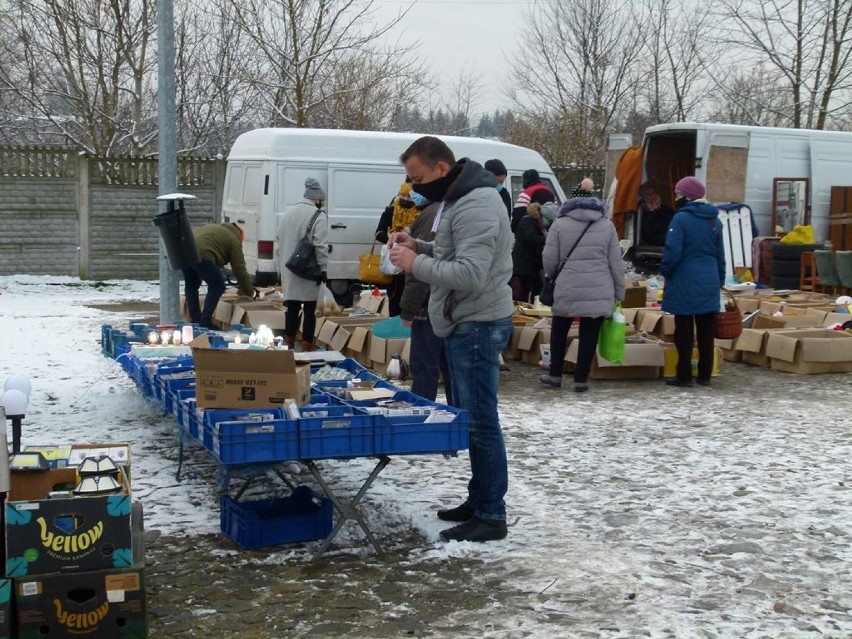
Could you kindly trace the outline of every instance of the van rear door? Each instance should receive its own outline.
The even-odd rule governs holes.
[[[330,205],[329,210],[329,256],[328,279],[358,280],[358,256],[370,252],[380,218],[385,208],[398,193],[405,176],[403,166],[330,165],[328,173]]]

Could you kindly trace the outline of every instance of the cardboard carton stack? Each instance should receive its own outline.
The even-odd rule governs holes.
[[[29,448],[13,459],[10,486],[5,506],[6,577],[11,579],[17,637],[51,637],[135,638],[147,636],[141,510],[131,506],[129,444],[57,446]]]

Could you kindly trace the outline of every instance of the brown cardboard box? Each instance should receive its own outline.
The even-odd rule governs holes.
[[[650,309],[643,309],[637,312],[637,317],[635,325],[638,332],[652,335],[664,341],[673,341],[675,324],[674,315],[668,314],[660,310]]]
[[[357,316],[333,316],[322,318],[317,318],[317,324],[315,341],[319,344],[325,346],[332,346],[334,337],[340,328],[346,328],[351,335],[354,328],[361,326],[368,327],[375,323],[387,319],[381,316],[368,316],[361,315]]]
[[[821,311],[814,312],[813,309],[808,309],[801,314],[777,316],[772,316],[756,315],[752,324],[752,329],[773,329],[786,328],[809,327],[818,327],[822,326],[826,314]]]
[[[393,355],[401,355],[405,348],[409,338],[392,338],[388,339],[382,338],[372,335],[370,341],[370,355],[371,365],[373,369],[381,374],[385,373],[387,369],[387,365]]]
[[[648,294],[647,281],[640,281],[625,279],[625,294],[624,301],[622,305],[624,309],[631,308],[644,308],[647,304]]]
[[[741,335],[737,338],[735,348],[742,353],[742,361],[750,365],[761,366],[765,367],[769,366],[769,359],[766,355],[766,338],[770,331],[777,330],[784,330],[780,327],[768,327],[766,328],[760,328],[744,329]]]
[[[541,328],[523,327],[519,336],[517,346],[520,356],[520,360],[527,365],[538,366],[541,358],[540,344],[549,344],[550,336],[550,328]]]
[[[261,325],[265,325],[274,331],[284,331],[285,312],[282,305],[265,301],[256,302],[252,301],[238,301],[234,303],[230,324],[242,324],[248,327],[257,328]]]
[[[372,332],[370,326],[356,326],[351,328],[352,334],[343,352],[346,356],[354,359],[363,365],[369,367],[371,363],[369,349]]]
[[[801,374],[837,373],[852,371],[852,335],[844,332],[822,329],[781,331],[768,335],[765,354],[770,360],[772,369],[787,372]]]
[[[357,304],[358,307],[376,315],[380,315],[384,317],[388,317],[388,303],[386,295],[378,296],[371,295],[360,298]]]
[[[755,297],[737,296],[736,299],[737,305],[742,313],[751,313],[760,310],[761,300]]]
[[[629,343],[625,344],[624,358],[622,364],[614,364],[601,357],[598,352],[594,358],[590,374],[590,379],[658,379],[665,362],[662,346],[656,342],[648,342],[646,343]],[[576,365],[579,343],[579,339],[574,339],[568,349],[567,360]]]
[[[715,345],[719,350],[724,361],[735,362],[742,361],[742,352],[736,348],[737,339],[715,339]]]
[[[196,404],[198,408],[261,408],[280,407],[290,398],[300,405],[307,403],[310,393],[310,365],[297,363],[292,351],[268,349],[264,350],[248,349],[242,350],[212,349],[206,336],[202,335],[191,343],[196,375]]]

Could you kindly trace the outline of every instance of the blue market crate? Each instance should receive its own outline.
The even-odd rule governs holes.
[[[213,434],[215,426],[222,422],[233,422],[251,424],[259,424],[284,419],[283,410],[275,408],[268,409],[208,409],[203,412],[203,418],[198,427],[198,437],[209,451],[213,451]],[[250,417],[264,415],[264,419],[254,419]]]
[[[195,398],[188,398],[183,400],[181,410],[184,427],[189,434],[194,438],[200,441],[203,437],[200,431],[201,427],[199,423],[198,412],[196,406]]]
[[[298,459],[298,441],[299,433],[297,420],[278,419],[277,420],[257,422],[220,422],[213,426],[205,426],[205,433],[210,430],[211,451],[214,457],[224,464],[236,464],[254,462],[274,462]]]
[[[325,415],[314,417],[304,417],[299,420],[299,458],[304,459],[342,458],[373,455],[373,416],[349,406],[329,406],[322,411]]]
[[[375,415],[374,429],[375,435],[374,446],[376,454],[411,454],[452,452],[469,448],[469,421],[467,411],[440,405],[434,405],[436,410],[442,410],[454,415],[453,421],[427,422],[429,415]]]
[[[195,396],[195,377],[191,378],[184,378],[173,380],[167,380],[164,385],[163,402],[165,410],[176,417],[178,408],[177,401],[186,397]]]
[[[237,502],[227,494],[220,497],[221,512],[220,519],[222,533],[242,547],[247,549],[286,543],[291,543],[324,539],[332,530],[332,504],[329,499],[319,497],[306,486],[298,486],[289,497]]]
[[[171,401],[172,413],[180,426],[186,429],[186,424],[184,421],[184,402],[188,399],[195,399],[195,390],[194,386],[179,389],[173,392]]]

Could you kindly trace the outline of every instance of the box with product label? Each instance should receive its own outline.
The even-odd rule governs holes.
[[[141,639],[147,636],[144,570],[141,566],[117,570],[102,570],[72,574],[55,574],[16,578],[14,584],[17,637],[31,639],[47,637],[51,639],[69,639],[84,636],[118,639]]]
[[[658,379],[664,364],[664,355],[662,346],[658,342],[642,341],[637,341],[625,344],[623,361],[618,364],[610,362],[596,353],[590,373],[590,379],[602,380],[607,379]],[[579,347],[579,339],[574,339],[568,349],[567,358],[572,364],[576,364]]]
[[[801,374],[840,373],[852,371],[852,334],[825,329],[803,329],[790,331],[779,331],[768,335],[765,351],[773,370]]]
[[[121,466],[127,471],[130,467],[130,444],[126,442],[118,442],[114,443],[87,443],[60,445],[29,445],[24,447],[23,453],[36,452],[41,454],[51,468],[77,467],[87,457],[97,457],[103,455],[109,456],[115,464]]]
[[[254,350],[211,349],[206,335],[202,335],[191,343],[196,375],[196,406],[201,409],[212,408],[267,408],[282,407],[289,398],[299,405],[307,403],[310,393],[310,364],[297,362],[293,351],[276,349]]]
[[[76,572],[129,566],[132,560],[130,519],[131,507],[130,489],[124,472],[119,469],[116,493],[93,496],[76,496],[70,492],[78,483],[77,469],[72,467],[58,469],[18,471],[11,472],[11,486],[5,506],[6,560],[6,574],[13,577],[54,572]],[[103,476],[96,479],[97,485],[108,483]]]
[[[663,377],[675,377],[678,360],[677,350],[674,344],[664,343],[662,345],[664,353],[664,362]],[[722,359],[722,353],[720,348],[716,347],[714,349],[713,363],[711,376],[716,377],[719,373],[719,366]],[[699,354],[697,348],[694,348],[692,353],[691,366],[692,376],[697,378],[697,370]]]

